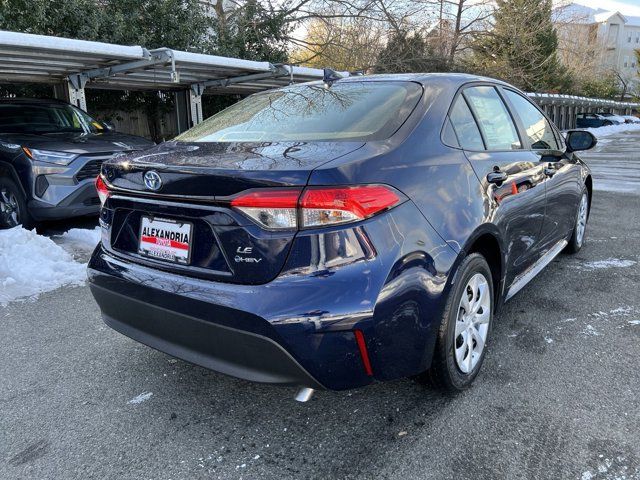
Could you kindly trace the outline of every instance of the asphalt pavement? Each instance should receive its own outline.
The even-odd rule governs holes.
[[[191,479],[208,478],[325,479],[329,478],[440,479],[640,479],[640,182],[633,184],[633,177],[640,177],[640,133],[620,135],[625,150],[618,153],[616,137],[612,137],[587,159],[595,166],[597,185],[611,191],[596,191],[585,246],[576,256],[562,255],[508,303],[496,319],[486,362],[472,390],[451,397],[407,379],[346,392],[319,392],[305,405],[293,401],[294,389],[261,385],[233,379],[189,364],[136,343],[104,326],[87,287],[63,288],[42,295],[35,301],[12,303],[0,311],[0,479]],[[624,192],[615,191],[616,182],[606,165],[625,161]]]

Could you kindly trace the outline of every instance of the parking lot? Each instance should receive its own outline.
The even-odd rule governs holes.
[[[233,379],[175,359],[134,342],[104,326],[87,287],[63,288],[41,295],[37,300],[0,306],[0,352],[0,479],[132,478],[192,479],[197,478],[465,478],[640,479],[640,240],[640,131],[609,136],[584,158],[594,167],[596,189],[585,248],[576,256],[561,255],[505,307],[496,319],[489,354],[475,386],[463,394],[451,398],[408,379],[346,392],[319,392],[305,405],[293,401],[294,389],[266,386]]]

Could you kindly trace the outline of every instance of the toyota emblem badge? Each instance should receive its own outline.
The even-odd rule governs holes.
[[[145,185],[149,190],[156,191],[160,189],[162,185],[162,180],[160,176],[156,171],[151,170],[144,173],[144,181]]]

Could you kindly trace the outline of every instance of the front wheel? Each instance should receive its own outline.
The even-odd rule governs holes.
[[[448,391],[455,392],[468,388],[477,376],[484,359],[493,317],[493,301],[494,297],[491,271],[484,257],[474,252],[465,258],[459,268],[458,280],[450,291],[438,336],[431,368],[423,376],[434,385]]]
[[[27,206],[24,196],[18,186],[11,179],[5,178],[0,178],[0,228],[11,228],[22,224],[25,228],[29,228],[33,226],[32,220],[27,210]]]
[[[582,247],[584,242],[589,210],[589,197],[587,189],[585,188],[582,194],[577,213],[576,220],[572,234],[566,249],[567,252],[571,254],[577,253]]]

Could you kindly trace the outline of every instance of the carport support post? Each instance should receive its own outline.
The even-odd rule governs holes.
[[[205,88],[203,84],[192,84],[190,90],[190,105],[192,127],[203,121],[202,102],[202,96]]]
[[[68,91],[69,103],[70,103],[84,111],[88,110],[87,109],[85,93],[85,89],[84,88],[88,79],[81,74],[76,74],[68,77],[67,86]]]

